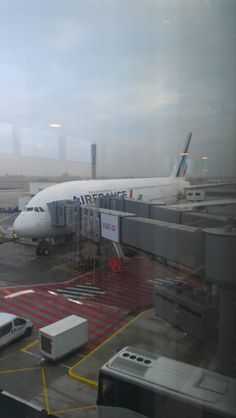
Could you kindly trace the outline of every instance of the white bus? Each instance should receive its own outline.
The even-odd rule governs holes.
[[[101,368],[99,378],[98,396],[97,400],[98,414],[99,418],[147,418],[223,418],[236,417],[236,379],[228,377],[206,370],[167,358],[146,352],[135,347],[125,347]]]

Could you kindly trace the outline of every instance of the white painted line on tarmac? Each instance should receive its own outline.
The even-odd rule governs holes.
[[[12,216],[16,214],[14,213],[15,214],[11,214],[4,218],[0,220],[0,223],[6,220],[11,217],[14,217]]]
[[[30,354],[30,355],[35,357],[38,358],[42,359],[42,356],[31,352],[26,350],[24,350],[23,353],[25,353]]]
[[[16,297],[27,294],[34,293],[36,292],[33,290],[24,290],[22,291],[16,292],[11,294],[4,297],[6,299],[8,299]]]
[[[80,305],[83,305],[83,303],[79,301],[69,298],[68,299],[69,301]]]
[[[32,403],[25,400],[10,393],[6,391],[3,391],[2,394],[6,396],[21,402],[21,403],[25,403],[24,404],[33,408],[39,411],[42,411],[42,408],[39,407]]]
[[[58,296],[58,294],[52,291],[48,291],[48,293],[54,296]]]
[[[44,358],[42,358],[42,355],[39,355],[26,350],[23,351],[23,352],[28,354],[32,356],[40,359],[41,360],[40,364],[43,361],[44,362],[48,361]],[[58,365],[64,368],[69,369],[70,369],[71,366],[67,366],[67,365],[62,363],[58,363]]]
[[[59,363],[59,365],[67,369],[71,368],[70,367],[62,363]]]

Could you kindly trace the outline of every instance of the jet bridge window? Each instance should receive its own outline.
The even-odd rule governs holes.
[[[28,207],[27,206],[26,211],[33,211],[33,207]]]

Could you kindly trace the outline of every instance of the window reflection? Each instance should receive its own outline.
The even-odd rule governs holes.
[[[29,316],[39,329],[72,313],[89,319],[89,340],[87,345],[68,357],[69,366],[83,357],[85,377],[97,384],[100,368],[124,346],[132,346],[172,360],[217,374],[217,383],[209,376],[194,383],[201,393],[215,389],[216,404],[220,406],[225,382],[235,385],[235,318],[236,163],[235,117],[236,111],[236,0],[130,0],[108,1],[58,0],[31,2],[0,2],[0,116],[0,310]],[[139,385],[134,386],[130,377],[125,380],[100,372],[98,404],[111,408],[107,413],[113,416],[112,408],[130,409],[143,416],[211,417],[216,413],[233,417],[234,400],[227,398],[222,409],[204,411],[204,404],[193,411],[190,401],[181,406],[177,395],[169,402],[167,395],[146,388],[142,374]],[[73,384],[67,386],[61,372],[61,381],[51,378],[52,369],[46,365],[49,385],[48,392],[57,394],[52,406],[61,413],[73,413],[75,405],[95,405],[95,394],[79,382],[75,390]],[[32,393],[30,387],[23,395],[25,401],[37,398],[43,408],[48,404]],[[193,133],[190,150],[182,149],[187,133]],[[175,391],[186,389],[178,376]],[[40,357],[40,348],[35,344],[31,354]],[[20,359],[15,370],[27,369]],[[198,372],[195,368],[188,378],[193,381]],[[189,158],[183,164],[175,163],[185,155]],[[35,286],[35,292],[21,294],[31,286]],[[0,376],[0,387],[7,390],[6,383]],[[95,418],[88,407],[88,417]],[[79,372],[77,366],[69,375]],[[116,185],[109,179],[119,179]],[[174,382],[169,379],[164,388]],[[16,386],[9,384],[14,393]]]

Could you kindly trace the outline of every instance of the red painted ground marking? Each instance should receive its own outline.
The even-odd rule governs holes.
[[[5,288],[0,290],[0,295],[5,296],[18,291],[29,289],[33,289],[35,293],[20,296],[13,299],[0,299],[0,304],[5,311],[23,315],[31,318],[37,327],[41,327],[61,318],[68,314],[75,313],[88,319],[89,323],[89,342],[85,348],[86,352],[102,342],[118,329],[125,324],[128,313],[134,310],[141,311],[148,306],[153,306],[155,285],[148,281],[157,277],[160,278],[180,276],[190,283],[186,275],[180,274],[168,267],[162,266],[149,260],[142,258],[129,259],[129,263],[124,265],[124,271],[119,273],[113,273],[106,267],[95,272],[95,284],[91,272],[81,277],[72,279],[63,283],[55,283],[51,284],[22,286],[11,288]],[[68,300],[68,298],[73,299],[73,295],[65,297],[61,295],[55,296],[48,293],[50,291],[55,291],[59,288],[63,290],[76,285],[84,285],[90,283],[92,291],[94,285],[107,293],[103,294],[95,294],[82,299],[80,304]]]
[[[73,302],[62,296],[57,296],[49,295],[45,293],[44,297],[52,299],[56,300],[56,298],[58,299],[57,304],[57,308],[65,311],[65,309],[74,311],[78,313],[83,312],[89,312],[89,316],[104,321],[104,320],[112,325],[116,322],[118,317],[122,317],[128,312],[120,311],[115,311],[109,307],[101,307],[101,304],[96,304],[92,302],[95,306],[91,306],[91,301],[88,303],[81,302],[81,304],[77,304],[76,302]],[[34,295],[32,293],[31,297]],[[101,313],[101,308],[103,311]]]
[[[8,298],[7,302],[8,308],[9,306],[13,308],[13,309],[15,308],[19,311],[23,313],[21,314],[30,318],[33,317],[38,319],[44,323],[50,323],[50,321],[46,318],[43,317],[35,312],[33,312],[30,310],[26,308],[20,304],[19,305],[16,301],[10,300]],[[2,302],[3,301],[0,301],[0,305]],[[19,299],[18,297],[18,300],[20,303]]]
[[[54,311],[56,307],[56,310],[61,312],[64,316],[66,315],[70,315],[71,313],[75,313],[86,317],[86,313],[92,321],[92,319],[96,319],[102,321],[105,319],[106,323],[111,325],[111,326],[115,323],[109,319],[107,319],[106,313],[103,314],[98,312],[94,313],[92,312],[94,311],[90,312],[90,307],[86,305],[84,308],[83,305],[77,305],[69,300],[69,303],[64,302],[65,298],[60,296],[56,297],[50,296],[50,298],[47,294],[41,295],[40,296],[42,297],[38,298],[39,294],[31,294],[29,298],[34,299],[41,305],[46,305],[48,310],[50,308]],[[58,298],[57,303],[58,302],[55,307],[55,298]],[[117,316],[116,318],[116,323],[117,321]],[[44,300],[47,299],[49,300]]]
[[[101,277],[97,277],[97,279],[96,284],[103,288],[109,288],[114,289],[114,284],[118,289],[122,284],[122,289],[126,289],[130,291],[134,292],[138,294],[150,294],[150,291],[154,290],[153,289],[153,285],[149,282],[142,282],[135,279],[131,275],[128,277],[123,278],[125,277],[117,276],[116,278],[116,273],[104,272],[105,274]]]
[[[34,315],[35,311],[37,311],[41,313],[46,315],[46,316],[51,318],[54,322],[59,320],[62,319],[62,315],[55,313],[51,312],[48,310],[41,307],[36,303],[33,303],[33,302],[30,297],[30,294],[28,295],[21,296],[17,298],[18,300],[23,302],[23,305],[29,307],[29,309],[33,309],[32,311],[32,315]]]

